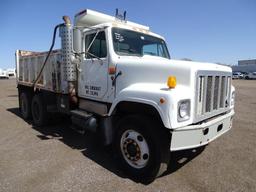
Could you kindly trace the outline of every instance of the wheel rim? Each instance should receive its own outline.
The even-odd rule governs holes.
[[[126,162],[131,166],[137,169],[144,168],[147,164],[149,160],[149,148],[147,142],[143,136],[138,132],[133,130],[126,130],[122,135],[120,143],[120,146],[122,154]]]

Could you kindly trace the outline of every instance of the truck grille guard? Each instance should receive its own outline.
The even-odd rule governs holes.
[[[231,82],[231,73],[227,72],[211,71],[198,71],[197,75],[196,76],[196,92],[195,99],[196,97],[195,108],[195,118],[196,122],[202,121],[203,120],[214,116],[227,111],[230,107]]]

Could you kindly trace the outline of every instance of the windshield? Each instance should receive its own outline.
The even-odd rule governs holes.
[[[161,39],[156,37],[133,31],[119,28],[112,28],[112,35],[114,48],[115,52],[119,55],[139,56],[148,55],[157,56],[170,59],[169,55],[165,42]]]

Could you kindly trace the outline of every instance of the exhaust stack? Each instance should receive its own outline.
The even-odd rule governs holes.
[[[77,75],[76,66],[72,61],[72,48],[73,44],[72,39],[72,27],[70,19],[68,16],[63,16],[64,23],[65,24],[61,26],[59,35],[61,38],[61,48],[62,62],[61,66],[62,82],[67,82],[67,84],[62,85],[62,91],[63,93],[67,93],[69,95],[69,99],[72,105],[76,105],[78,101],[76,94],[77,85]]]

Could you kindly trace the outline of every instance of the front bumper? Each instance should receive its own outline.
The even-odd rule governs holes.
[[[232,125],[232,120],[234,115],[234,111],[233,109],[228,113],[226,114],[210,120],[201,124],[193,125],[191,125],[177,129],[171,131],[172,136],[170,148],[171,151],[175,151],[187,149],[194,148],[205,145],[209,143],[225,133],[231,129]]]

